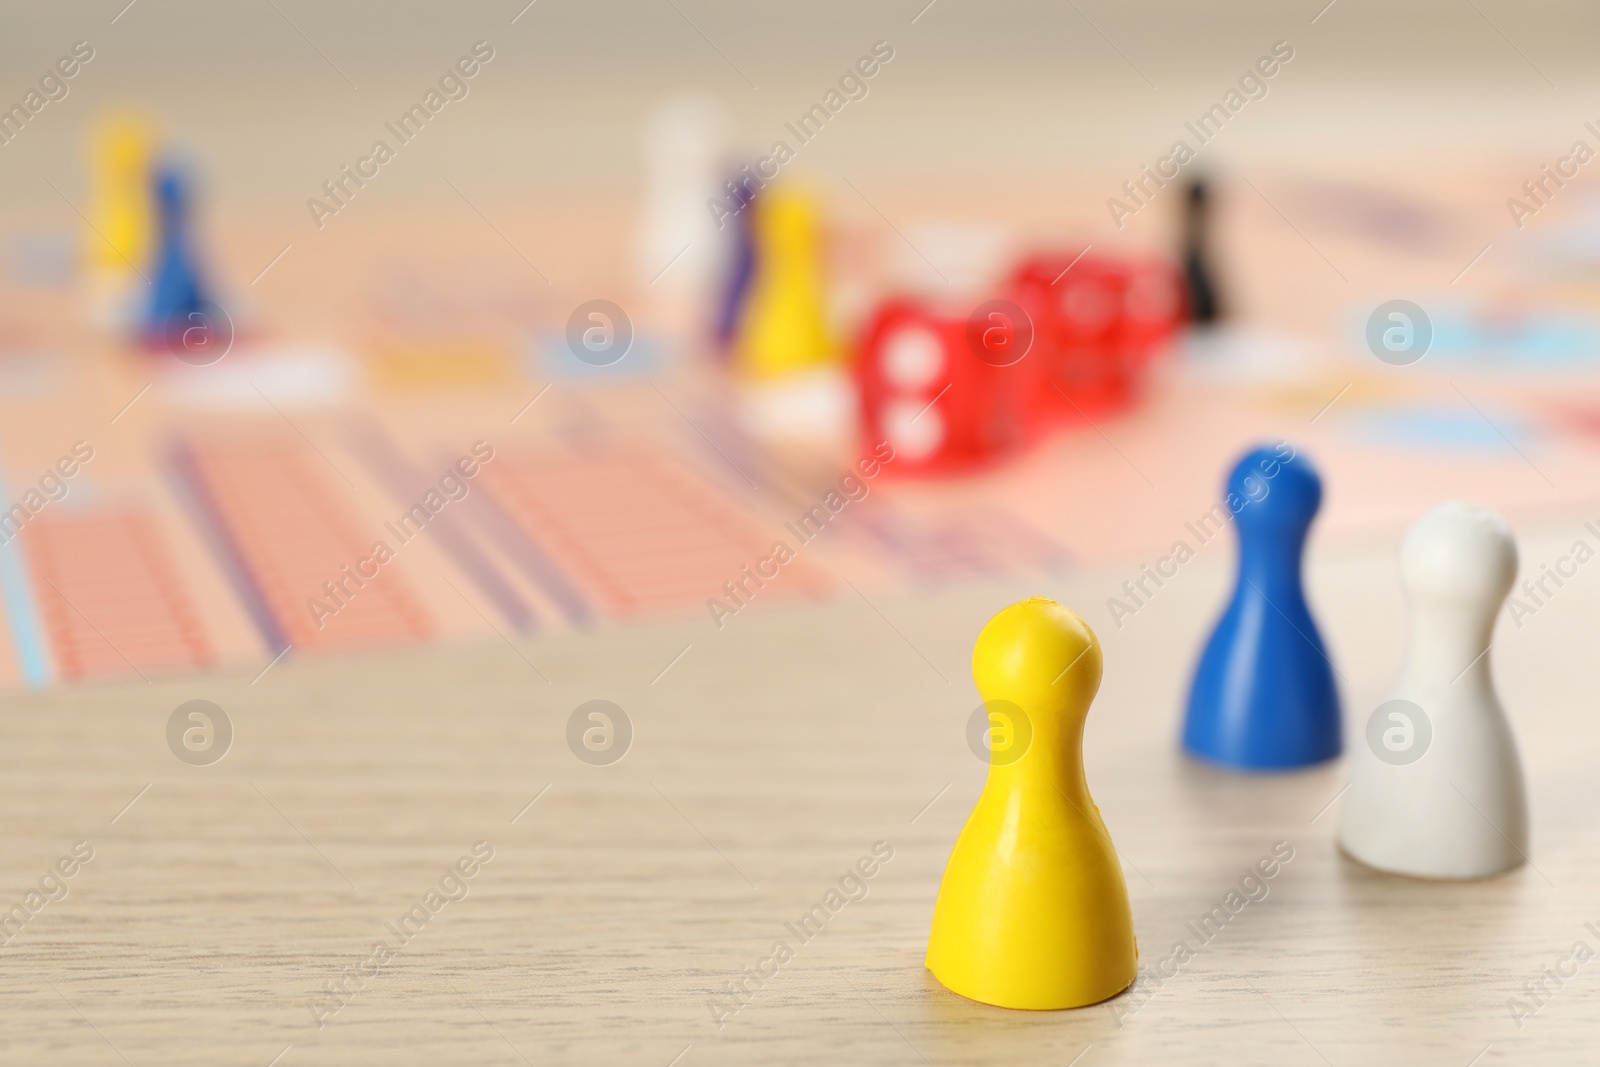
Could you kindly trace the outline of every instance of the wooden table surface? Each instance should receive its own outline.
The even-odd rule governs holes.
[[[1185,760],[1174,741],[1188,670],[1230,580],[1225,552],[1193,563],[1118,631],[1103,605],[1128,573],[1074,574],[736,617],[721,632],[704,620],[357,659],[285,661],[270,670],[6,696],[0,909],[24,906],[43,878],[52,895],[0,950],[0,1064],[322,1064],[965,1064],[1080,1063],[1467,1064],[1589,1062],[1600,1013],[1600,964],[1575,959],[1574,942],[1600,949],[1600,915],[1593,634],[1600,572],[1583,573],[1519,630],[1503,617],[1492,657],[1532,784],[1533,865],[1482,883],[1437,884],[1386,877],[1343,858],[1333,846],[1344,762],[1285,776],[1231,776]],[[921,966],[941,867],[984,777],[964,735],[977,699],[966,664],[975,634],[994,609],[1037,591],[1079,608],[1102,635],[1107,669],[1085,744],[1091,786],[1124,859],[1144,965],[1161,962],[1181,938],[1195,954],[1165,983],[1083,1010],[1027,1014],[975,1005],[942,989]],[[1352,743],[1400,663],[1403,618],[1390,545],[1314,562],[1310,590],[1339,670]],[[634,724],[632,750],[609,767],[580,763],[564,740],[571,711],[596,697],[617,702]],[[165,740],[172,710],[191,698],[215,701],[236,731],[229,753],[209,767],[180,763]],[[1294,857],[1208,944],[1189,931],[1280,841]],[[879,842],[894,854],[809,942],[788,930]],[[1580,534],[1576,518],[1523,540],[1523,568],[1551,558]],[[1568,972],[1519,1025],[1507,1004],[1547,968]],[[758,970],[768,973],[717,1026],[712,993]],[[476,844],[493,858],[459,881],[444,877]],[[81,840],[94,855],[68,878],[47,878]],[[417,907],[428,920],[403,945],[390,926]],[[769,958],[780,939],[793,953],[774,974]]]

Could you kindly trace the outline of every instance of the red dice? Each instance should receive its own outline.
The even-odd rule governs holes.
[[[901,297],[880,305],[863,336],[856,368],[867,448],[885,440],[896,449],[896,472],[947,472],[978,466],[1016,452],[1054,426],[1127,407],[1137,398],[1149,361],[1183,320],[1184,295],[1178,271],[1163,262],[1127,263],[1107,259],[1047,254],[1020,263],[998,297],[969,308],[938,307]]]
[[[948,471],[983,464],[1017,450],[1031,438],[1039,420],[1040,378],[1037,361],[1031,362],[1032,325],[1016,306],[1000,300],[963,315],[906,299],[897,299],[880,306],[864,333],[856,368],[867,444],[887,440],[896,451],[895,471]]]
[[[1184,315],[1184,295],[1180,276],[1172,266],[1157,262],[1129,263],[1093,257],[1044,254],[1024,261],[1012,276],[1010,290],[1035,324],[1037,350],[1046,367],[1044,374],[1049,403],[1072,421],[1129,406],[1137,396],[1149,359],[1176,329]]]

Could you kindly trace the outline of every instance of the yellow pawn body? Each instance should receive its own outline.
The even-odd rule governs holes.
[[[957,840],[945,870],[934,912],[926,965],[946,988],[976,1001],[1015,1009],[1062,1009],[1098,1003],[1127,988],[1137,976],[1137,954],[1129,899],[1118,857],[1085,782],[1082,760],[1082,734],[1087,712],[1102,679],[1102,656],[1097,637],[1081,617],[1052,600],[1037,597],[1008,606],[992,618],[979,635],[973,654],[973,677],[988,709],[991,726],[991,761],[985,787]]]
[[[768,380],[830,363],[836,355],[827,334],[820,234],[814,204],[807,196],[777,186],[764,190],[754,203],[755,269],[748,301],[743,310],[735,342],[736,362],[745,377]]]
[[[139,118],[124,115],[110,118],[97,127],[92,148],[92,178],[90,215],[95,221],[85,236],[88,260],[96,269],[117,274],[137,275],[148,260],[155,210],[151,191],[150,162],[154,137],[149,127]]]

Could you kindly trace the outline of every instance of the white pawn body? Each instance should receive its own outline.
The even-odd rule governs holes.
[[[1410,614],[1410,637],[1405,662],[1390,699],[1409,701],[1426,714],[1426,724],[1388,716],[1354,746],[1352,781],[1343,805],[1340,845],[1348,855],[1374,868],[1423,878],[1468,879],[1498,874],[1526,862],[1528,826],[1524,781],[1512,730],[1492,684],[1489,647],[1498,613],[1515,579],[1518,552],[1510,529],[1498,515],[1476,504],[1456,502],[1437,506],[1414,523],[1401,546],[1400,569]],[[1421,754],[1404,752],[1407,743],[1420,743],[1432,727]]]

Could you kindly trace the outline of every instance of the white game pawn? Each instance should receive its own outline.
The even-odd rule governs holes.
[[[1400,570],[1409,608],[1411,635],[1402,671],[1390,697],[1369,719],[1364,742],[1356,744],[1351,785],[1344,799],[1340,843],[1346,854],[1374,868],[1424,878],[1471,879],[1500,873],[1527,861],[1528,827],[1524,782],[1514,737],[1491,680],[1489,647],[1498,614],[1518,570],[1516,542],[1504,519],[1480,505],[1454,501],[1434,508],[1414,523],[1401,547]]]
[[[660,303],[664,314],[693,320],[676,325],[699,327],[712,280],[725,269],[720,257],[728,243],[707,206],[710,201],[732,201],[723,185],[725,110],[717,99],[691,92],[666,97],[651,110],[644,133],[642,147],[645,183],[635,247],[635,266],[638,285]]]

